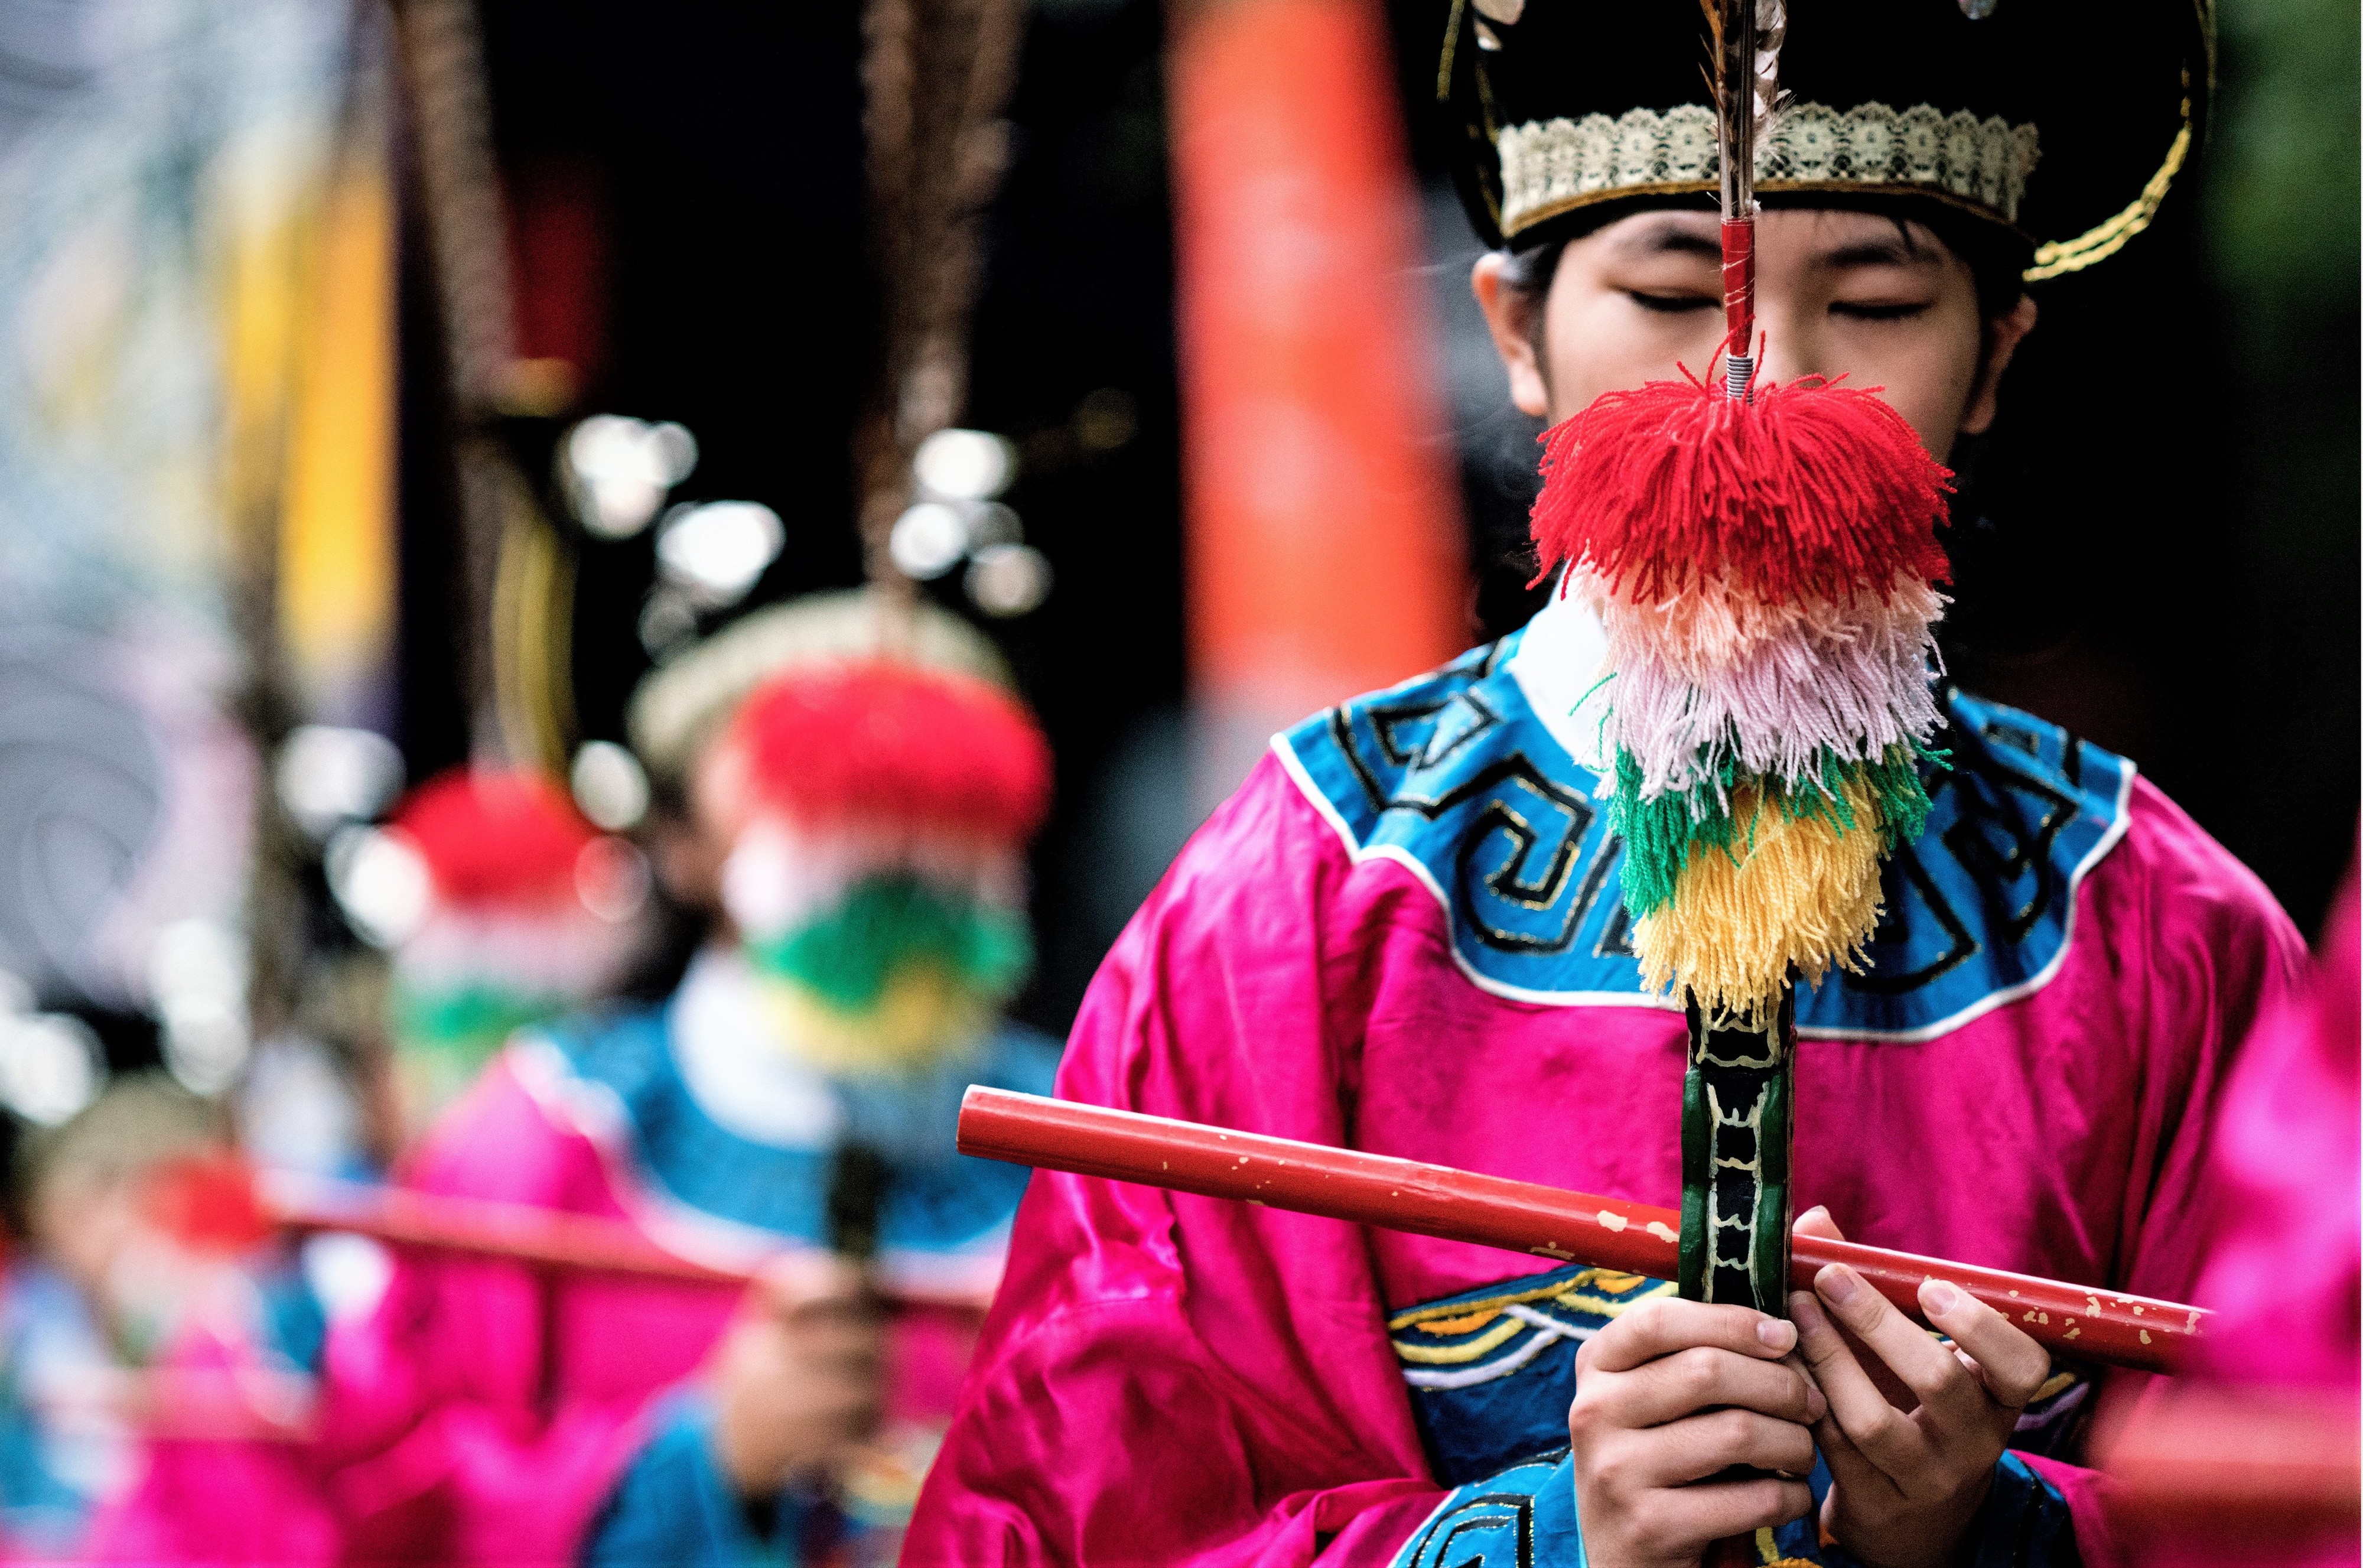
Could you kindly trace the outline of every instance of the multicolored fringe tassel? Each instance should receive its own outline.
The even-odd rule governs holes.
[[[638,851],[583,820],[563,791],[536,773],[460,768],[430,780],[405,798],[385,826],[352,851],[375,858],[378,883],[414,883],[420,891],[417,906],[372,931],[392,947],[390,1009],[405,1114],[421,1124],[459,1094],[515,1030],[591,1001],[620,980],[639,951],[643,933],[636,917],[647,889],[648,871]]]
[[[725,870],[724,895],[787,1046],[815,1066],[838,1073],[889,1072],[920,1066],[978,1038],[1028,973],[1033,954],[1025,912],[1024,847],[1047,807],[1051,771],[1047,745],[1023,707],[1004,691],[969,676],[882,660],[791,670],[754,694],[732,725],[725,753],[738,773],[749,820]]]
[[[1593,608],[1606,628],[1610,680],[1603,753],[1614,752],[1610,819],[1626,843],[1622,882],[1647,985],[1691,995],[1709,1018],[1763,1028],[1793,974],[1817,984],[1833,966],[1857,967],[1880,909],[1880,859],[1924,828],[1929,802],[1919,775],[1940,720],[1930,685],[1947,562],[1936,537],[1951,480],[1900,415],[1870,391],[1813,381],[1757,384],[1746,401],[1696,382],[1663,382],[1605,396],[1549,432],[1533,529],[1545,572],[1566,562],[1562,589]]]

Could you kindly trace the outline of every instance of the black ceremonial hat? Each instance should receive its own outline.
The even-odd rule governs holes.
[[[1938,203],[2015,231],[2034,246],[2030,280],[2076,270],[2105,258],[2147,225],[2201,135],[2213,61],[2213,0],[1789,0],[1779,81],[1790,105],[1758,151],[1758,191],[1767,196],[1822,191],[1856,199],[1890,194]],[[1709,35],[1698,0],[1454,0],[1439,72],[1464,200],[1483,239],[1524,247],[1568,233],[1614,202],[1713,194],[1717,183],[1716,137],[1708,79]]]

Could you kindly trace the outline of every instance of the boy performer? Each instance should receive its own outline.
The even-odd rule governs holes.
[[[1752,1534],[1761,1561],[2055,1562],[2110,1554],[2091,1474],[2072,1461],[2088,1377],[1960,1293],[1932,1284],[1921,1304],[1958,1356],[1839,1267],[1792,1299],[1793,1322],[1673,1297],[1673,1284],[1587,1269],[1523,1272],[1498,1252],[1159,1190],[1046,1173],[1022,1208],[1007,1279],[904,1549],[906,1563],[1695,1564],[1709,1542]],[[1680,1190],[1683,1012],[1642,986],[1602,776],[1603,673],[1614,666],[1597,586],[1574,573],[1522,632],[1291,729],[1187,848],[1111,953],[1082,1010],[1059,1084],[1066,1097],[1665,1204]],[[1922,765],[1930,816],[1880,873],[1884,916],[1858,968],[1796,992],[1799,1229],[2170,1298],[2191,1286],[2202,1147],[2234,1046],[2295,972],[2303,951],[2266,891],[2120,757],[1936,681],[1944,757]],[[1793,0],[1780,74],[1790,102],[1758,152],[1758,387],[1820,374],[1880,390],[1937,461],[1993,419],[2001,373],[2036,315],[2021,282],[2099,261],[2146,224],[2193,144],[2208,72],[2204,7],[2162,0]],[[1461,117],[1472,217],[1501,245],[1473,278],[1521,408],[1558,422],[1643,382],[1718,373],[1725,323],[1705,29],[1692,0],[1470,0],[1456,6],[1442,74]],[[1708,664],[1733,630],[1698,619],[1687,628]]]
[[[407,1159],[400,1179],[425,1192],[629,1221],[665,1251],[716,1267],[770,1266],[753,1291],[418,1253],[402,1257],[373,1314],[329,1334],[313,1500],[272,1499],[288,1518],[327,1512],[343,1561],[469,1564],[828,1562],[889,1560],[925,1461],[950,1409],[981,1305],[996,1282],[1024,1172],[957,1155],[952,1134],[961,1089],[972,1081],[1047,1093],[1058,1046],[999,1017],[1027,964],[1022,851],[1048,804],[1048,748],[982,637],[951,616],[855,594],[802,602],[755,617],[652,675],[641,706],[665,708],[693,828],[723,891],[713,934],[662,1006],[585,1015],[523,1031]],[[882,1329],[868,1287],[873,1280],[898,1302]],[[187,1559],[210,1555],[199,1530],[181,1530]],[[271,1562],[313,1561],[292,1538]],[[859,1273],[831,1249],[869,1255]],[[186,1507],[186,1485],[157,1507]]]

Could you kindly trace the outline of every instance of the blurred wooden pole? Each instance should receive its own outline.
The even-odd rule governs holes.
[[[911,462],[920,441],[960,417],[968,397],[970,320],[982,259],[982,220],[1006,168],[1008,128],[1002,114],[1015,82],[1024,26],[1024,0],[865,0],[862,11],[864,117],[871,249],[881,307],[879,371],[857,430],[854,461],[866,575],[892,602],[909,603],[914,586],[893,563],[888,546],[893,524],[912,497]]]
[[[285,1028],[299,1008],[309,955],[305,868],[318,853],[270,784],[272,764],[292,729],[307,719],[360,722],[371,677],[383,675],[392,622],[392,278],[385,82],[380,12],[356,6],[334,122],[318,144],[267,184],[269,199],[235,204],[223,238],[224,483],[233,555],[232,612],[246,665],[238,711],[261,766],[248,877],[248,1031],[259,1040]],[[176,1060],[187,1082],[205,1083],[209,1067]]]
[[[1202,796],[1209,805],[1247,773],[1272,731],[1340,698],[1415,674],[1460,651],[1468,638],[1464,549],[1424,288],[1416,200],[1395,105],[1382,8],[1365,0],[1196,0],[1174,11],[1169,61],[1183,417],[1188,619]]]
[[[502,434],[499,421],[505,413],[549,413],[519,373],[511,260],[494,150],[478,0],[393,0],[416,166],[442,324],[451,398],[461,564],[455,624],[475,761],[533,767],[562,778],[572,749],[574,716],[571,673],[573,579],[571,549],[542,508]]]
[[[479,22],[474,0],[395,0],[394,10],[418,179],[445,342],[453,416],[461,568],[457,636],[473,751],[483,761],[502,760],[508,748],[499,708],[494,640],[494,585],[515,481],[492,428],[503,380],[515,351],[512,291],[491,133]]]

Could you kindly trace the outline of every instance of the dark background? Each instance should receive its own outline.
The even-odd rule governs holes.
[[[2212,148],[2150,231],[2106,264],[2042,287],[2042,323],[2008,378],[2001,423],[1968,477],[1952,540],[1962,582],[1947,656],[1961,681],[2125,753],[2266,880],[2310,933],[2353,850],[2357,793],[2356,14],[2327,0],[2237,0],[2224,17],[2223,91]],[[484,7],[495,132],[514,237],[525,352],[570,360],[583,375],[578,408],[682,420],[699,436],[702,462],[681,495],[761,499],[788,521],[789,546],[750,603],[859,579],[850,507],[850,417],[872,360],[864,253],[856,10],[681,0],[658,11],[613,0],[500,0]],[[1012,503],[1059,575],[1042,610],[991,628],[1010,653],[1059,751],[1060,803],[1036,858],[1044,967],[1022,1010],[1062,1030],[1104,947],[1188,829],[1175,373],[1159,7],[1146,0],[1039,0],[1026,26],[1009,175],[992,216],[966,423],[1009,435],[1024,456]],[[1425,203],[1449,400],[1481,591],[1471,639],[1515,625],[1534,426],[1511,413],[1464,292],[1475,245],[1447,194],[1423,100],[1444,6],[1395,0],[1390,13]],[[450,645],[451,501],[434,440],[448,425],[421,268],[405,275],[403,736],[415,778],[459,759],[464,745]],[[633,630],[651,566],[648,538],[584,549],[573,674],[585,736],[620,737],[622,706],[647,662]],[[1130,439],[1080,435],[1086,400]]]

